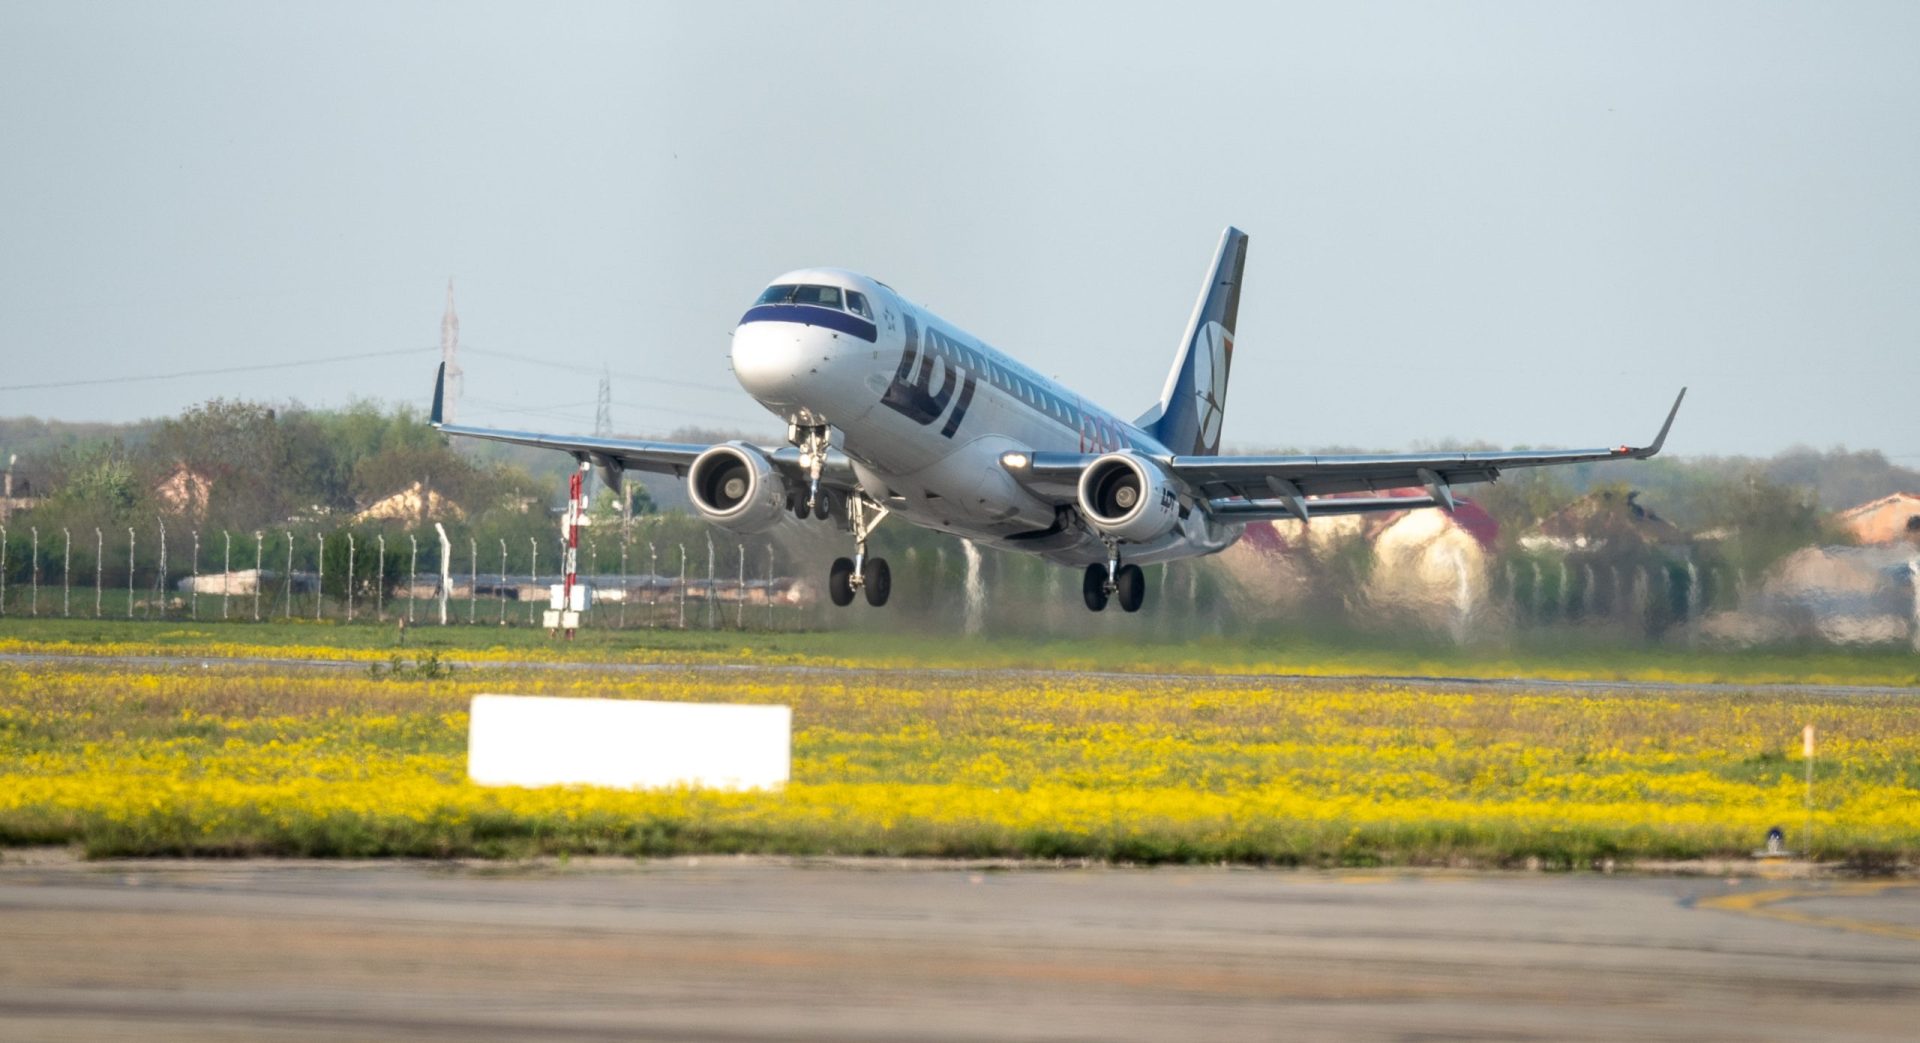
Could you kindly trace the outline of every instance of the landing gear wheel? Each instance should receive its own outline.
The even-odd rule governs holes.
[[[1116,595],[1123,610],[1129,613],[1138,611],[1144,600],[1146,586],[1143,572],[1139,566],[1130,564],[1119,567],[1116,576]]]
[[[863,562],[862,579],[862,588],[868,604],[874,607],[885,606],[890,593],[890,569],[884,558],[868,558]]]
[[[837,606],[844,607],[850,605],[855,597],[852,584],[853,564],[851,559],[843,557],[835,560],[830,568],[828,588],[831,601]]]
[[[788,496],[787,506],[797,519],[804,520],[809,516],[809,508],[805,499],[797,494]]]
[[[1101,611],[1107,606],[1108,596],[1106,589],[1107,571],[1103,564],[1095,564],[1087,567],[1083,583],[1083,596],[1088,609],[1095,612]]]
[[[830,498],[823,492],[817,498],[813,507],[814,516],[820,520],[827,520],[830,515]]]

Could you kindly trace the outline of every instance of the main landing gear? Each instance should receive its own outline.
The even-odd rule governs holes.
[[[1083,594],[1086,606],[1093,612],[1103,611],[1111,598],[1117,598],[1121,608],[1128,613],[1137,612],[1144,601],[1146,587],[1144,574],[1139,566],[1130,564],[1120,565],[1117,547],[1109,543],[1107,563],[1088,565],[1083,580]]]
[[[842,607],[852,604],[856,591],[862,592],[871,607],[885,606],[890,594],[890,570],[884,558],[866,556],[867,539],[889,512],[885,507],[868,499],[864,494],[856,491],[848,500],[849,519],[855,538],[856,548],[854,558],[837,558],[830,568],[828,589],[832,603]]]

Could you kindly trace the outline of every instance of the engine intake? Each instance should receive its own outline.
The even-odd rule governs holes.
[[[734,442],[715,446],[697,456],[688,470],[688,493],[696,509],[705,520],[734,532],[749,534],[764,532],[783,518],[785,492],[784,483],[761,452],[743,443]]]
[[[1081,513],[1101,534],[1125,541],[1143,543],[1157,539],[1170,531],[1178,521],[1178,495],[1166,473],[1150,460],[1130,452],[1114,452],[1096,459],[1080,476],[1077,499]]]

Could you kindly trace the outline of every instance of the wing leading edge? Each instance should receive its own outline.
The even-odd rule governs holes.
[[[1453,507],[1452,485],[1493,481],[1507,469],[1650,458],[1661,451],[1687,390],[1681,390],[1655,439],[1648,446],[1593,449],[1325,456],[1173,456],[1156,461],[1189,488],[1218,516],[1238,521],[1396,510],[1430,506]],[[1015,478],[1038,495],[1071,500],[1081,472],[1098,457],[1087,453],[1025,453],[1025,467],[1017,460],[1003,461]],[[1426,497],[1360,495],[1423,486]],[[1330,500],[1308,499],[1325,496],[1343,497]]]
[[[445,367],[443,363],[437,377],[429,423],[445,434],[568,452],[581,462],[594,462],[611,481],[613,474],[628,470],[685,477],[696,458],[709,449],[709,445],[556,434],[476,427],[443,422]],[[854,487],[856,479],[845,455],[836,450],[828,452],[822,474],[822,486],[845,491]],[[799,460],[799,451],[791,446],[774,449],[752,446],[788,478],[803,478],[806,473]]]

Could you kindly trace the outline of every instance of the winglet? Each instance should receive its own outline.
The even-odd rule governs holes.
[[[1683,387],[1680,391],[1667,417],[1655,439],[1649,446],[1634,451],[1631,455],[1637,459],[1644,459],[1652,457],[1659,453],[1662,448],[1686,393],[1687,389]]]
[[[445,370],[445,364],[443,361],[438,368],[429,419],[429,423],[437,428],[443,424]]]

